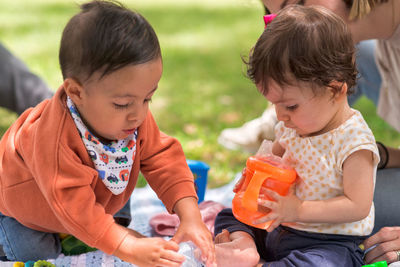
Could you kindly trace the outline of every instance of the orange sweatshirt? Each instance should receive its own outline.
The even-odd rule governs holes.
[[[113,219],[113,214],[120,210],[129,199],[136,184],[140,169],[150,185],[171,213],[176,202],[185,197],[197,197],[194,187],[193,176],[186,163],[184,154],[178,141],[160,132],[150,112],[138,130],[136,154],[128,185],[124,192],[114,196],[103,184],[81,139],[67,107],[65,91],[61,87],[52,99],[44,101],[37,106],[24,112],[8,130],[0,140],[0,212],[17,220],[25,226],[39,231],[70,234],[81,240],[90,246],[95,247],[109,254],[113,253],[128,234],[128,230],[117,226]]]

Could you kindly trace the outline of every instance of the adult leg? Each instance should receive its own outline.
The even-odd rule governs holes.
[[[400,198],[400,168],[390,168],[386,169],[378,170],[377,174],[375,190],[374,196],[375,214],[375,225],[373,231],[374,234],[383,227],[388,226],[400,226],[400,213],[398,212],[399,208]]]
[[[25,227],[12,217],[5,216],[0,213],[0,243],[8,260],[13,261],[23,261],[25,262],[30,260],[34,261],[55,258],[61,253],[61,243],[58,234],[48,233],[38,231]]]
[[[50,97],[54,94],[45,83],[45,82],[36,75],[30,72],[27,66],[20,60],[13,55],[0,43],[0,106],[7,108],[20,114],[21,113],[28,108],[36,105],[43,100]]]
[[[352,105],[363,95],[364,95],[369,99],[377,106],[379,98],[380,88],[382,80],[378,69],[376,64],[375,57],[376,40],[367,40],[359,43],[356,47],[357,50],[356,55],[356,62],[357,68],[359,72],[359,77],[356,84],[355,93],[348,97],[349,104]]]
[[[277,122],[277,119],[274,106],[270,105],[263,113],[260,117],[257,118],[245,123],[241,126],[237,128],[228,128],[223,130],[220,134],[218,138],[218,142],[225,147],[232,150],[243,150],[250,153],[255,153],[258,149],[264,139],[270,140],[274,140],[275,136],[274,128]]]

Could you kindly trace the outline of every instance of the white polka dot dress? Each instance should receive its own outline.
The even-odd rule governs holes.
[[[351,154],[356,151],[364,149],[373,151],[375,161],[375,169],[379,161],[379,156],[374,137],[371,131],[364,120],[360,112],[353,110],[354,115],[337,128],[321,135],[309,137],[300,137],[294,129],[286,128],[281,121],[276,127],[276,134],[282,147],[286,149],[283,158],[284,162],[294,167],[301,179],[296,188],[296,195],[303,200],[322,200],[332,198],[343,194],[342,165],[346,158]],[[361,221],[340,224],[312,223],[291,223],[287,226],[300,230],[313,232],[361,236],[370,234],[374,225],[374,207],[372,203],[369,215]],[[374,185],[376,172],[374,172]]]

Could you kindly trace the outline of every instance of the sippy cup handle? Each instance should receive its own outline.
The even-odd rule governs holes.
[[[271,177],[270,175],[264,172],[258,171],[254,171],[254,173],[252,177],[251,178],[246,190],[245,191],[242,198],[242,206],[249,210],[249,211],[256,212],[258,209],[258,200],[260,189],[265,180]]]

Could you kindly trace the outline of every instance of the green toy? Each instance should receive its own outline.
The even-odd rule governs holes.
[[[39,260],[35,262],[33,266],[34,267],[56,267],[55,265],[47,261],[43,260]]]
[[[13,265],[13,267],[56,267],[55,265],[47,261],[43,260],[39,260],[35,262],[33,261],[28,261],[24,263],[25,262],[15,262]]]
[[[77,255],[93,251],[95,251],[98,249],[89,246],[84,243],[78,239],[71,235],[67,235],[61,242],[62,248],[62,253],[67,256],[73,255]]]
[[[386,267],[388,266],[386,261],[381,261],[379,262],[374,263],[372,264],[364,265],[361,267]]]

